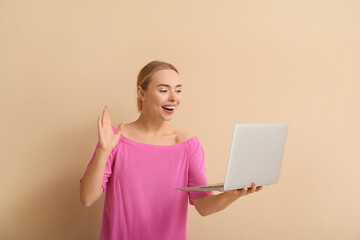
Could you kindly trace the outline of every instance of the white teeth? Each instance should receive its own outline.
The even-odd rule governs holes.
[[[164,108],[169,109],[171,110],[175,108],[174,106],[170,107],[167,107],[163,106]]]

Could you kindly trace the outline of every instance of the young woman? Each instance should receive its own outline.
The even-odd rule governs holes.
[[[181,89],[182,85],[176,68],[169,63],[158,61],[152,61],[142,68],[138,75],[137,82],[137,105],[140,116],[136,121],[126,124],[120,124],[117,128],[113,126],[110,117],[110,112],[106,105],[98,120],[98,142],[93,155],[80,182],[80,200],[87,207],[92,205],[101,195],[106,190],[100,239],[108,240],[113,239],[152,240],[173,239],[186,239],[186,226],[188,205],[187,201],[194,206],[201,216],[206,216],[225,209],[238,198],[263,189],[254,183],[250,189],[231,190],[215,195],[210,191],[182,191],[173,189],[188,186],[207,185],[204,157],[204,151],[197,137],[176,128],[166,123],[171,120],[182,99]]]

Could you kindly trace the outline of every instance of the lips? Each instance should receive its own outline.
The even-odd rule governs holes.
[[[175,105],[165,105],[161,107],[165,109],[167,110],[171,110],[175,109]]]
[[[166,107],[162,106],[162,107],[165,113],[166,112],[168,114],[172,114],[173,113],[175,108],[171,109],[167,109]]]

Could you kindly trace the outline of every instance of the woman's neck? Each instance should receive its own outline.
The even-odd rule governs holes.
[[[138,119],[137,120],[133,122],[134,126],[146,136],[151,137],[161,136],[170,132],[173,130],[171,126],[164,121],[162,120],[157,119],[153,119],[140,115]]]

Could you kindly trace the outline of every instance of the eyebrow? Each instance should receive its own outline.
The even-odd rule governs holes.
[[[162,86],[170,87],[170,85],[166,84],[160,84],[158,85],[157,86],[157,87]],[[180,87],[183,85],[180,84],[175,87]]]

